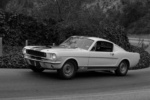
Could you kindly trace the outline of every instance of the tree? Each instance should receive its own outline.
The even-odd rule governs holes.
[[[10,0],[0,0],[0,7],[1,9],[5,9],[5,7]]]

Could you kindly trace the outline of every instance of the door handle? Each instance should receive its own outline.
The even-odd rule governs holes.
[[[114,53],[110,53],[110,55],[114,56]]]

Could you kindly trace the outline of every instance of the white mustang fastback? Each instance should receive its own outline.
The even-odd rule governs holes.
[[[117,75],[124,76],[127,74],[129,68],[136,66],[139,61],[140,57],[139,53],[129,52],[126,51],[114,43],[104,39],[95,37],[76,36],[72,36],[58,46],[46,47],[48,46],[26,46],[23,48],[23,52],[25,60],[30,68],[35,72],[41,72],[45,69],[57,70],[57,71],[62,78],[69,79],[75,76],[76,72],[81,69],[82,70],[92,70],[96,71],[99,70],[114,71]]]

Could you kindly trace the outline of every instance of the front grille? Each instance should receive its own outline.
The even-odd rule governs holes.
[[[46,57],[46,53],[45,53],[38,51],[30,50],[26,50],[26,53],[32,55],[42,57]]]
[[[32,59],[41,60],[43,59],[41,57],[31,56],[30,56]]]

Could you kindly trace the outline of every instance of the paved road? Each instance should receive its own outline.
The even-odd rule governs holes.
[[[51,100],[49,99],[56,100],[150,100],[150,68],[146,69],[132,71],[129,71],[128,75],[124,77],[118,77],[111,73],[101,72],[79,72],[75,78],[76,79],[70,80],[62,80],[57,77],[57,73],[54,71],[46,71],[40,74],[36,73],[34,73],[29,69],[0,69],[0,100],[29,100],[27,99],[34,100]]]

